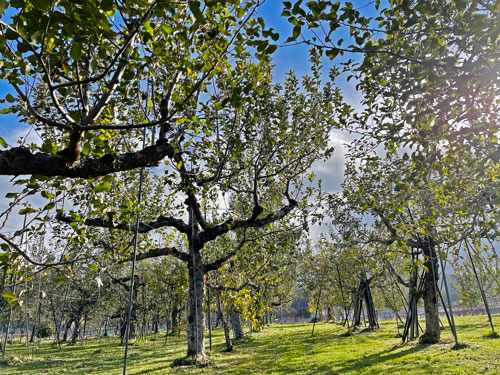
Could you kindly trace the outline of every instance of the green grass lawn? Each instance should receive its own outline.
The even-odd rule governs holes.
[[[139,340],[129,347],[128,374],[284,374],[490,374],[500,375],[500,339],[485,338],[490,327],[485,316],[457,318],[458,341],[463,344],[461,349],[453,350],[454,342],[448,326],[443,330],[441,343],[430,346],[419,345],[415,342],[401,345],[394,322],[382,322],[380,330],[374,332],[360,331],[350,336],[345,335],[346,328],[334,323],[321,323],[316,325],[315,336],[311,337],[312,324],[285,325],[283,329],[278,325],[274,325],[259,333],[254,333],[235,343],[234,352],[224,353],[223,331],[215,329],[213,351],[209,353],[207,337],[207,352],[213,361],[209,367],[173,366],[175,360],[184,356],[186,348],[185,337],[169,337],[169,343],[164,347],[164,335],[149,336],[147,340]],[[51,342],[43,342],[32,357],[26,355],[26,347],[17,342],[9,346],[5,360],[0,361],[0,375],[22,374],[27,375],[50,374],[122,374],[123,348],[112,338],[105,339],[100,346],[96,338],[87,340],[85,345],[66,346],[60,351]],[[500,316],[496,316],[494,322],[500,332]]]

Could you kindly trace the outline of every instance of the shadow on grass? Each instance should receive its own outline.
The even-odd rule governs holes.
[[[483,335],[483,338],[494,339],[496,339],[500,338],[500,335],[495,331],[489,331],[487,334]]]
[[[379,364],[394,360],[408,355],[416,353],[425,349],[431,345],[418,344],[403,350],[398,351],[402,346],[395,346],[386,350],[359,358],[348,361],[347,360],[345,365],[340,365],[341,369],[340,373],[346,373],[351,371],[355,371],[367,367],[375,366]]]

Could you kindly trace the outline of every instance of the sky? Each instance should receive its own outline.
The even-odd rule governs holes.
[[[274,70],[274,81],[279,82],[283,81],[287,73],[292,69],[298,77],[309,74],[309,59],[308,48],[305,44],[289,46],[285,46],[284,41],[291,35],[292,26],[281,14],[283,7],[282,2],[278,0],[267,0],[260,8],[257,15],[265,20],[267,26],[280,33],[280,38],[277,43],[279,46],[273,56]],[[350,140],[348,135],[338,132],[330,135],[330,144],[336,148],[334,155],[326,162],[316,163],[313,168],[317,176],[321,179],[324,190],[331,192],[338,191],[343,180],[345,148],[342,146]],[[18,122],[16,116],[11,114],[0,115],[0,137],[4,138],[11,146],[15,146],[21,138],[29,133],[28,142],[37,141],[36,133],[29,132],[29,127]],[[338,83],[342,90],[347,102],[354,106],[359,106],[360,97],[355,89],[353,81],[347,83],[344,76]],[[8,200],[4,198],[6,193],[19,190],[10,183],[11,177],[0,176],[0,212],[7,208]],[[7,93],[15,94],[5,81],[0,80],[0,98],[4,98]],[[9,222],[9,227],[5,230],[12,231],[22,226],[22,218],[14,217]],[[323,59],[325,78],[333,62]],[[313,228],[316,233],[322,232],[320,228]],[[0,103],[0,109],[6,106]],[[371,3],[367,0],[364,0],[363,3]]]

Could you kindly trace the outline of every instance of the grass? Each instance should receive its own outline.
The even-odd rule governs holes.
[[[460,345],[456,346],[448,326],[443,330],[441,343],[434,345],[419,345],[415,342],[402,345],[394,322],[382,322],[379,331],[356,331],[349,335],[345,334],[346,328],[334,323],[320,323],[316,325],[315,334],[311,337],[312,324],[285,325],[283,329],[277,324],[259,333],[254,333],[235,343],[233,352],[225,353],[222,330],[214,330],[214,345],[212,353],[207,350],[211,364],[205,367],[183,364],[182,359],[186,351],[185,336],[169,338],[169,343],[163,347],[164,336],[150,336],[145,340],[139,340],[129,347],[128,374],[162,375],[167,374],[278,374],[282,375],[301,374],[343,374],[396,374],[400,375],[439,374],[449,375],[460,374],[500,374],[500,339],[491,337],[486,316],[457,317],[457,331]],[[96,338],[87,340],[85,346],[64,346],[61,352],[50,342],[43,342],[33,357],[26,356],[26,347],[16,341],[13,352],[10,344],[5,360],[0,361],[0,375],[17,375],[68,374],[117,375],[122,373],[123,349],[113,337],[103,340],[101,346]],[[495,316],[494,324],[500,329],[500,316]]]

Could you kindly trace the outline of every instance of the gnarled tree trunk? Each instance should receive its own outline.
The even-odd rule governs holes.
[[[428,237],[423,244],[423,250],[425,257],[425,265],[427,269],[424,278],[424,287],[423,296],[426,324],[425,333],[421,336],[420,341],[422,343],[427,343],[431,344],[439,342],[440,338],[440,327],[438,311],[438,297],[437,293],[438,287],[437,282],[439,278],[438,269],[438,260],[433,239]]]

